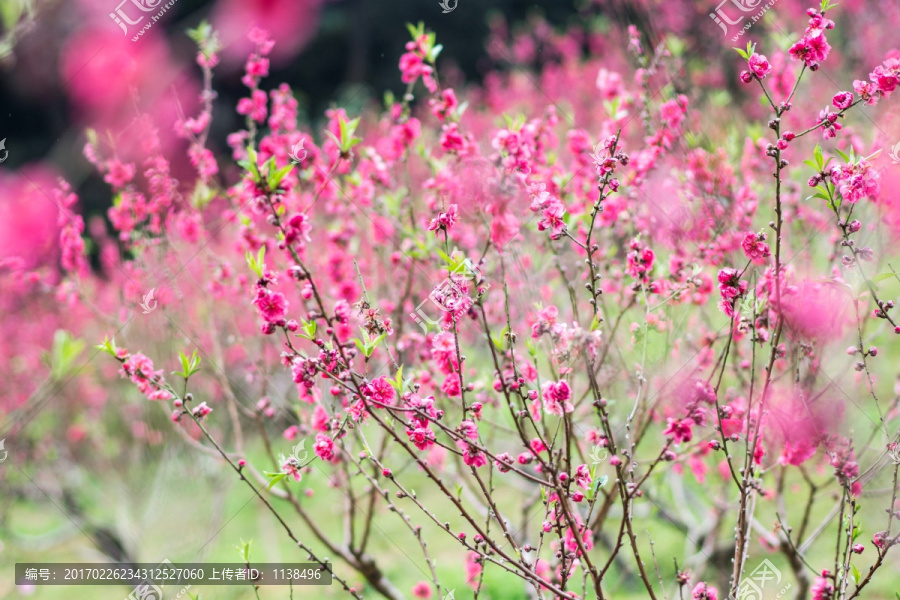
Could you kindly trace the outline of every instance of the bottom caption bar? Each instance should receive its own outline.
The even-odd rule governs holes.
[[[15,581],[19,585],[131,585],[149,592],[157,590],[164,586],[202,585],[233,585],[246,584],[276,586],[300,585],[325,586],[332,584],[332,563],[260,563],[247,565],[243,563],[176,563],[166,560],[160,563],[114,564],[108,563],[15,563]]]

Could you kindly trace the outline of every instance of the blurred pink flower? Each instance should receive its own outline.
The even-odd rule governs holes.
[[[0,265],[14,259],[22,269],[32,269],[55,261],[54,255],[57,244],[57,217],[60,211],[54,204],[51,194],[56,187],[56,182],[52,173],[43,167],[27,166],[20,170],[21,175],[11,175],[4,171],[0,171],[0,189],[4,190],[4,200],[0,205]]]
[[[818,338],[824,341],[834,341],[840,338],[848,324],[852,323],[852,316],[849,295],[837,282],[826,282],[806,281],[783,292],[782,299],[783,313],[788,334],[795,338]]]
[[[253,44],[247,38],[248,32],[254,27],[266,30],[276,42],[271,57],[274,63],[281,63],[297,54],[313,37],[319,20],[319,12],[323,0],[296,0],[289,2],[282,0],[222,0],[217,3],[213,13],[212,22],[224,46],[222,54],[226,62],[232,65],[242,64],[253,49]]]

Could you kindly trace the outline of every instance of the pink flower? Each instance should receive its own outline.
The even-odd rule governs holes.
[[[586,464],[582,464],[577,467],[574,480],[579,487],[586,490],[590,488],[592,481],[590,470]]]
[[[366,398],[373,400],[381,404],[388,405],[393,405],[396,395],[395,390],[386,377],[382,376],[375,379],[362,387],[362,391]]]
[[[673,436],[676,443],[691,441],[692,437],[692,432],[691,428],[696,424],[694,420],[690,418],[680,419],[674,419],[671,418],[667,419],[668,425],[663,433],[667,436]]]
[[[424,427],[417,427],[413,429],[407,429],[406,432],[409,439],[419,450],[427,450],[434,444],[435,438],[434,432],[430,428]]]
[[[458,102],[454,90],[450,88],[445,88],[441,93],[438,99],[433,99],[429,100],[432,112],[440,121],[445,121],[448,115],[450,115],[458,105]]]
[[[149,396],[157,390],[157,386],[153,384],[162,381],[163,370],[154,371],[154,366],[152,360],[140,353],[136,353],[129,356],[122,365],[122,374],[130,378],[142,393]]]
[[[324,407],[317,404],[313,412],[312,423],[313,430],[321,431],[325,431],[327,427],[329,420],[328,414]]]
[[[558,239],[566,229],[566,225],[563,219],[566,212],[565,208],[560,200],[552,199],[543,210],[542,217],[538,224],[538,230],[542,231],[549,230],[551,239]]]
[[[770,247],[762,240],[766,239],[765,234],[760,234],[748,233],[745,237],[742,243],[742,248],[748,258],[756,264],[763,264],[770,256]]]
[[[798,466],[814,456],[817,450],[817,445],[813,443],[808,439],[801,439],[795,442],[788,440],[786,441],[781,455],[777,461],[781,464],[788,464]]]
[[[627,254],[627,262],[626,273],[633,278],[646,282],[649,280],[649,273],[653,268],[655,257],[653,250],[648,247],[641,247],[637,240],[633,240],[630,245],[632,251]]]
[[[482,564],[478,560],[480,555],[476,552],[469,552],[465,563],[466,579],[468,585],[474,589],[477,589],[479,584],[479,577],[483,568]]]
[[[748,282],[740,279],[737,270],[732,268],[721,269],[718,275],[719,289],[722,299],[719,305],[720,309],[729,317],[734,317],[734,306],[737,299],[745,294],[749,286]]]
[[[796,60],[802,60],[810,69],[814,70],[818,69],[818,63],[825,60],[830,52],[831,48],[821,31],[809,33],[809,29],[807,34],[790,48],[789,52],[792,58]]]
[[[334,461],[335,457],[335,445],[333,440],[328,436],[320,432],[316,437],[316,441],[313,447],[315,454],[324,461]]]
[[[849,108],[853,101],[854,96],[852,92],[846,91],[842,91],[834,96],[832,102],[834,106],[840,110],[843,110]]]
[[[900,79],[900,75],[894,70],[887,69],[882,66],[877,66],[869,76],[870,80],[874,83],[878,90],[886,97],[890,95],[896,88]]]
[[[301,481],[300,464],[297,459],[293,457],[289,457],[286,461],[282,466],[282,472],[294,478],[295,481]]]
[[[512,463],[512,459],[509,453],[506,452],[496,455],[495,465],[500,472],[504,473],[508,472],[511,468]]]
[[[469,439],[474,441],[478,439],[478,432],[477,427],[474,422],[467,420],[461,422],[459,429],[460,433],[465,437]]]
[[[238,114],[246,115],[256,122],[261,123],[265,121],[267,114],[267,96],[265,92],[261,90],[254,90],[250,98],[243,98],[238,101],[237,110]]]
[[[290,441],[294,441],[297,436],[299,431],[297,426],[291,425],[283,432],[283,436],[286,440]]]
[[[261,286],[257,288],[257,294],[253,302],[257,307],[264,320],[268,323],[276,323],[283,320],[286,314],[287,308],[287,302],[283,294],[276,292]]]
[[[750,71],[760,79],[763,79],[773,70],[766,57],[755,52],[748,60]]]
[[[484,453],[472,445],[461,440],[457,440],[457,445],[462,451],[463,457],[463,461],[466,465],[474,468],[478,468],[485,465],[487,462],[487,458]]]
[[[206,402],[202,402],[197,406],[193,409],[192,413],[195,417],[202,418],[209,414],[214,410],[208,406]]]
[[[135,165],[123,163],[117,160],[110,160],[107,164],[108,171],[104,178],[104,180],[116,189],[120,189],[133,180],[135,174]]]
[[[557,382],[545,382],[542,388],[544,409],[547,413],[561,417],[565,413],[573,413],[574,407],[570,401],[571,397],[571,391],[567,382],[563,381]]]
[[[567,528],[564,535],[564,545],[568,551],[580,555],[581,551],[575,534],[571,528]],[[582,530],[581,535],[581,544],[586,551],[590,551],[593,547],[592,531],[580,524],[578,529]]]
[[[708,586],[705,582],[700,582],[692,589],[692,600],[718,600],[718,593],[717,588]]]
[[[412,594],[414,597],[427,600],[432,597],[432,589],[430,584],[424,581],[420,581],[413,586],[412,590]]]
[[[868,198],[873,201],[877,200],[880,191],[879,180],[879,173],[868,161],[861,160],[855,164],[847,164],[833,167],[831,173],[832,180],[838,188],[844,199],[851,203],[855,203],[862,199]]]
[[[839,131],[844,127],[836,120],[841,116],[837,113],[833,113],[827,108],[819,112],[818,120],[823,131],[823,135],[824,139],[830,139],[836,137],[838,131]]]
[[[422,75],[425,69],[430,69],[430,67],[426,66],[422,57],[413,52],[406,52],[400,57],[399,67],[402,74],[402,79],[403,83],[413,83]]]
[[[446,212],[439,213],[439,216],[433,219],[429,223],[428,230],[433,231],[437,234],[437,230],[449,230],[457,221],[457,212],[458,208],[456,204],[451,204],[448,208]]]
[[[811,593],[812,600],[830,600],[834,594],[834,586],[830,579],[824,577],[817,577],[810,591]]]
[[[539,310],[537,314],[537,320],[532,326],[532,338],[537,339],[545,333],[554,332],[558,314],[558,310],[556,306],[551,305]]]
[[[854,80],[853,84],[854,92],[870,105],[875,105],[884,94],[873,83],[858,80]]]

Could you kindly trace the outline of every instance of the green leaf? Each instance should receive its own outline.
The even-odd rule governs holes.
[[[850,157],[839,149],[835,148],[834,150],[836,154],[838,154],[844,161],[848,163],[851,162]]]
[[[267,486],[267,490],[269,490],[275,485],[287,477],[287,474],[279,472],[275,473],[264,472],[265,476],[269,478],[270,480]]]
[[[250,561],[250,547],[252,543],[252,539],[246,543],[241,540],[241,546],[236,547],[238,550],[243,562],[248,564]]]
[[[504,349],[504,345],[502,341],[496,337],[495,336],[491,336],[491,338],[492,342],[497,349],[498,350],[502,352]]]
[[[430,63],[434,64],[436,60],[443,48],[443,46],[439,44],[433,46],[429,52],[428,59]]]
[[[814,156],[816,163],[817,167],[821,172],[824,168],[824,164],[823,153],[821,148],[817,143],[814,149]]]
[[[49,355],[45,354],[44,358],[51,370],[51,377],[57,380],[61,379],[70,372],[76,360],[84,349],[85,345],[84,341],[75,338],[65,330],[57,330],[54,335],[53,343]]]
[[[397,372],[395,380],[395,384],[394,386],[398,393],[402,393],[403,385],[403,365],[400,365]]]
[[[256,151],[252,147],[248,147],[247,151],[248,157],[247,165],[249,169],[253,175],[256,182],[260,182],[261,178],[257,161],[258,157]]]
[[[264,273],[264,268],[265,246],[262,246],[257,254],[255,259],[250,252],[246,252],[245,257],[249,267],[259,278],[262,278]]]
[[[281,168],[270,174],[267,180],[268,189],[272,190],[276,190],[286,175],[287,176],[294,168],[294,163],[289,163],[289,164]]]
[[[858,585],[861,577],[861,575],[859,571],[855,566],[856,565],[851,565],[851,568],[855,583]]]
[[[108,354],[113,357],[117,357],[117,350],[114,339],[110,340],[107,335],[105,336],[103,344],[97,345],[94,347]]]
[[[871,280],[876,283],[895,277],[895,273],[882,273],[872,276]]]

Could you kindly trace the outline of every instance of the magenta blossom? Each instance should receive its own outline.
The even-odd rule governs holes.
[[[757,78],[764,79],[772,70],[772,68],[766,57],[755,52],[748,60],[750,70]]]

